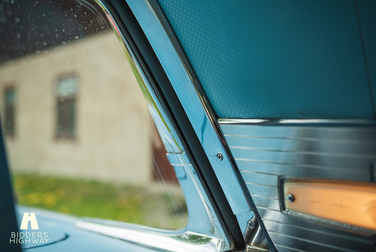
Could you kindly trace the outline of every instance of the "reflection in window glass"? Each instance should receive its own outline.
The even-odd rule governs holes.
[[[183,228],[187,221],[187,211],[183,194],[173,168],[166,159],[166,152],[153,123],[143,96],[118,36],[110,27],[105,15],[95,2],[71,1],[22,1],[22,4],[2,3],[1,12],[6,13],[6,24],[0,28],[0,88],[5,89],[7,83],[17,83],[17,138],[6,137],[7,155],[14,178],[14,183],[19,205],[32,206],[72,215],[116,220],[163,228],[176,229]],[[2,124],[11,121],[9,130],[14,129],[14,105],[11,92],[4,94],[9,101],[0,104],[6,110],[13,111],[13,117],[6,113],[1,115]],[[64,138],[71,141],[60,141]]]
[[[15,134],[15,110],[16,96],[16,92],[14,87],[6,87],[4,93],[4,103],[5,101],[4,108],[4,116],[5,134],[9,136],[14,136]]]
[[[77,78],[70,76],[72,77],[63,78],[58,80],[56,89],[57,103],[56,109],[57,117],[57,137],[62,138],[73,138],[75,135],[75,122],[76,102],[77,82]]]

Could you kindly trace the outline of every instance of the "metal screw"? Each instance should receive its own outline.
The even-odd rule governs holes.
[[[295,200],[295,199],[294,195],[290,194],[287,195],[287,200],[290,202],[294,202]]]
[[[250,229],[254,229],[255,227],[255,222],[253,220],[249,220],[247,223],[247,224]]]
[[[218,152],[217,157],[221,162],[223,159],[223,155],[220,153],[219,154]]]

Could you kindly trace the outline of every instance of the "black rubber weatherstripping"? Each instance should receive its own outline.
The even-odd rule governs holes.
[[[205,104],[206,109],[210,110],[209,114],[215,114],[213,109],[208,99],[204,90],[201,85],[199,80],[180,42],[157,0],[149,0],[149,2],[152,6],[154,10],[170,39],[175,48],[188,71],[197,90],[200,95],[202,100]],[[255,215],[257,220],[264,232],[265,236],[269,243],[270,249],[274,249],[274,251],[277,251],[266,229],[259,213],[256,207],[245,183],[240,173],[239,169],[235,169],[236,176],[244,191],[244,195],[247,197],[248,203]],[[235,160],[225,139],[222,130],[217,122],[218,118],[210,118],[214,121],[213,123],[218,135],[220,135],[219,139],[222,143],[226,150],[227,157],[231,160],[232,164],[236,164]]]
[[[236,218],[232,211],[228,202],[211,166],[209,161],[181,104],[172,86],[159,61],[146,37],[129,7],[124,0],[108,0],[106,7],[113,11],[114,16],[117,16],[119,26],[124,26],[125,30],[123,31],[135,48],[142,58],[143,67],[150,73],[156,86],[155,88],[162,98],[176,125],[185,148],[188,154],[191,158],[192,164],[198,175],[206,185],[221,216],[222,220],[226,226],[234,242],[236,249],[245,249],[244,240]]]

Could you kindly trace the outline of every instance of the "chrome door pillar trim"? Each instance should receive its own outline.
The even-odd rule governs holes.
[[[115,19],[111,12],[104,3],[98,1],[112,25],[112,27],[124,44],[124,51],[146,100],[148,107],[150,113],[167,152],[167,157],[175,170],[184,194],[187,205],[189,218],[187,226],[183,229],[178,231],[166,232],[166,230],[149,228],[140,226],[111,221],[103,221],[91,219],[83,219],[77,222],[76,226],[87,230],[104,234],[134,242],[144,244],[150,246],[150,238],[158,238],[161,242],[154,246],[162,249],[166,249],[182,251],[220,251],[229,250],[234,248],[234,243],[229,235],[225,226],[218,218],[219,215],[200,180],[192,166],[172,122],[171,118],[159,95],[153,88],[152,79],[145,67],[141,63],[140,58],[137,52],[130,42],[130,38],[120,32],[120,28],[116,24]],[[200,244],[195,243],[194,238],[198,239]],[[143,237],[141,240],[137,237]]]
[[[180,101],[205,152],[221,186],[233,212],[235,215],[251,211],[251,207],[247,197],[247,189],[242,187],[243,183],[239,183],[240,177],[226,149],[221,141],[222,137],[216,126],[215,118],[209,113],[209,109],[205,104],[204,99],[198,92],[193,82],[193,78],[187,67],[184,63],[169,37],[153,8],[147,0],[126,0],[129,6],[138,21],[167,75]],[[219,152],[223,155],[222,161],[216,157]]]

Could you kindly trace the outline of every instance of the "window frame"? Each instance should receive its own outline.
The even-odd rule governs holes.
[[[77,106],[79,99],[79,78],[77,73],[73,72],[65,73],[59,75],[56,79],[54,83],[53,92],[55,103],[54,111],[55,123],[55,130],[54,128],[55,139],[62,140],[73,140],[77,139],[77,114],[78,106]],[[70,129],[68,129],[69,133],[63,132],[64,133],[59,132],[59,119],[60,121],[59,112],[59,104],[64,104],[66,105],[73,104],[73,108],[71,108],[73,111],[71,115]],[[64,80],[70,78],[74,78],[76,81],[76,91],[72,97],[64,98],[63,97],[64,101],[60,101],[61,97],[57,94],[57,90],[59,83]]]
[[[10,138],[15,138],[16,136],[16,130],[17,122],[16,124],[17,108],[17,89],[15,85],[13,84],[8,84],[4,86],[3,90],[4,108],[3,106],[4,114],[4,124],[3,122],[4,130],[4,135]],[[15,96],[13,101],[10,105],[7,101],[8,101],[6,94],[8,90],[13,90]],[[9,117],[8,112],[8,108],[9,104],[11,107],[11,126],[12,130],[10,132],[7,126]]]

